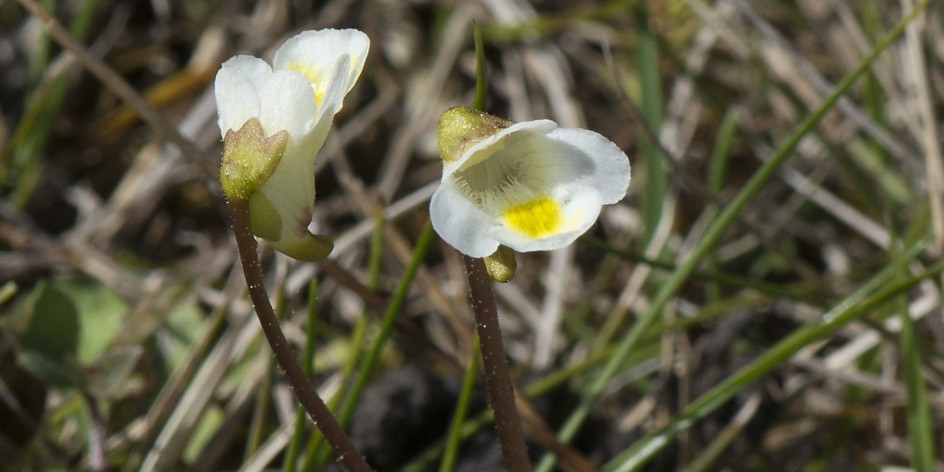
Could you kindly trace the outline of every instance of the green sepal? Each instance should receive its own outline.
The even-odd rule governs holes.
[[[513,277],[516,271],[517,266],[515,252],[510,248],[500,244],[498,248],[492,255],[483,258],[484,264],[487,272],[492,279],[497,282],[504,283],[510,281]]]
[[[439,151],[444,162],[452,162],[459,159],[465,150],[470,146],[496,133],[502,129],[511,126],[513,122],[483,112],[460,106],[456,106],[445,111],[441,116],[439,121],[438,138]]]
[[[267,181],[277,167],[289,141],[289,134],[283,130],[267,138],[258,118],[254,117],[248,120],[239,131],[227,130],[224,140],[220,179],[224,193],[227,198],[243,200],[247,199]]]
[[[250,195],[249,200],[249,209],[251,228],[254,234],[266,240],[275,241],[281,239],[282,229],[282,220],[276,208],[266,196],[260,192],[255,192]]]

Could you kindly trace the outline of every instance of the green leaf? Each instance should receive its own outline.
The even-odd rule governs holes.
[[[175,372],[188,357],[192,348],[197,342],[202,332],[206,329],[203,313],[198,306],[192,303],[185,303],[174,308],[166,319],[165,328],[156,339],[164,360],[167,364],[168,372]]]
[[[45,383],[56,387],[65,388],[78,386],[81,382],[81,377],[74,363],[70,362],[66,359],[53,358],[36,351],[24,351],[17,358],[17,362],[22,369],[41,381]]]
[[[83,366],[91,365],[111,344],[119,332],[126,307],[125,303],[107,287],[95,281],[87,280],[63,280],[65,281],[40,282],[20,304],[3,326],[16,339],[19,350],[17,361],[24,369],[37,378],[51,385],[59,387],[76,387],[83,384]]]
[[[78,343],[76,357],[81,365],[87,365],[93,362],[109,348],[121,331],[124,317],[128,309],[127,304],[114,292],[108,287],[95,280],[88,279],[80,280],[57,281],[56,287],[69,297],[77,312],[79,323]]]
[[[131,376],[133,369],[143,352],[143,347],[134,345],[117,347],[106,352],[98,358],[90,365],[83,368],[83,389],[94,397],[104,399],[121,399],[141,390],[143,384],[139,380],[135,381]]]
[[[61,360],[74,355],[77,350],[79,335],[79,319],[78,312],[68,295],[53,285],[39,283],[26,302],[25,310],[21,312],[18,329],[20,333],[19,340],[25,350],[33,351],[52,360]]]

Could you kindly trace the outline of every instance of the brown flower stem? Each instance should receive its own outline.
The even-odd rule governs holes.
[[[242,266],[251,299],[266,338],[296,397],[306,410],[327,441],[334,449],[343,467],[350,472],[367,472],[372,470],[310,383],[299,365],[294,352],[284,336],[265,289],[262,272],[257,255],[257,245],[250,228],[248,205],[246,200],[228,199],[227,201]]]
[[[482,365],[489,398],[494,413],[496,428],[506,470],[514,472],[523,472],[532,470],[515,402],[515,391],[506,361],[494,295],[489,277],[482,259],[463,256],[469,281],[470,299],[476,322],[476,327],[481,347]]]
[[[483,260],[463,255],[469,282],[470,296],[470,303],[474,313],[486,385],[495,420],[496,428],[506,470],[513,472],[526,472],[532,470],[515,401],[515,389],[507,366],[494,295],[491,284],[492,280],[487,271]],[[486,72],[483,40],[478,24],[473,21],[473,36],[476,54],[476,91],[472,106],[474,110],[483,111],[486,95]]]

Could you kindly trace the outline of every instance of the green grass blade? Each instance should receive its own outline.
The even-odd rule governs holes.
[[[9,151],[0,150],[3,154],[0,163],[0,183],[10,179],[13,188],[9,199],[15,208],[24,208],[41,178],[43,161],[42,156],[47,146],[54,121],[59,115],[69,84],[68,71],[63,71],[56,77],[43,77],[48,72],[50,43],[46,33],[38,41],[38,52],[31,56],[30,67],[31,81],[34,85],[28,96],[26,111],[16,128],[11,139]],[[86,37],[98,3],[98,0],[85,0],[78,6],[70,24],[70,31],[77,39],[82,40]],[[54,10],[55,2],[45,2],[44,6],[50,11]]]
[[[428,221],[424,227],[414,249],[411,259],[404,272],[382,319],[380,329],[367,355],[364,359],[359,369],[357,378],[352,389],[352,394],[346,398],[339,411],[338,418],[342,425],[346,424],[379,359],[383,347],[392,330],[395,321],[405,300],[412,282],[419,267],[422,263],[432,238],[432,224]]]
[[[342,400],[342,391],[346,396],[344,401],[353,394],[354,389],[350,388],[357,380],[353,375],[361,358],[362,346],[367,335],[370,317],[365,308],[355,325],[348,344],[350,348],[342,366],[340,374],[341,378],[345,384],[344,388],[329,400],[329,407],[334,411]],[[386,225],[384,217],[384,205],[377,204],[372,218],[374,223],[368,253],[366,287],[375,291],[379,285],[381,262],[384,245],[384,229]],[[331,453],[321,434],[315,434],[311,438],[306,448],[305,459],[303,463],[303,470],[310,470],[312,464],[324,465],[330,457]]]
[[[484,46],[481,30],[477,22],[473,21],[472,26],[473,36],[475,51],[476,77],[475,95],[472,102],[472,109],[482,111],[484,111],[487,94],[487,71],[485,59]]]
[[[668,175],[663,156],[657,144],[651,141],[659,136],[663,116],[658,41],[656,34],[650,27],[649,16],[644,6],[637,11],[638,38],[636,51],[641,93],[641,104],[640,108],[645,124],[651,132],[643,135],[640,139],[640,152],[645,163],[645,173],[646,179],[641,201],[647,241],[651,240],[661,219],[668,190]]]
[[[899,334],[900,352],[907,395],[906,407],[912,468],[919,472],[933,472],[934,450],[932,442],[932,427],[930,423],[931,413],[928,403],[926,387],[921,370],[922,366],[922,358],[919,344],[916,339],[913,320],[911,319],[907,294],[902,293],[897,299],[896,309],[901,323]],[[906,279],[908,274],[904,261],[899,260],[893,265],[897,276],[902,279]]]
[[[711,155],[708,176],[708,188],[713,195],[720,196],[724,186],[724,177],[728,168],[731,146],[737,127],[737,115],[733,108],[729,108],[722,119]],[[718,301],[721,297],[722,292],[721,285],[717,283],[709,283],[706,287],[707,296],[709,301],[714,302]],[[714,272],[720,272],[720,265],[717,255],[713,253],[709,256],[709,268]],[[718,211],[712,207],[711,212]]]
[[[904,368],[905,380],[908,401],[906,403],[909,434],[909,442],[911,446],[911,463],[914,470],[921,472],[928,472],[933,471],[934,451],[932,436],[931,414],[928,402],[926,387],[921,371],[922,361],[919,344],[915,338],[914,325],[909,315],[907,299],[902,295],[903,302],[900,311],[901,327],[899,335],[900,346]]]
[[[896,270],[891,267],[885,269],[823,316],[819,322],[801,328],[767,351],[763,355],[716,386],[691,403],[667,425],[643,438],[631,448],[608,463],[604,469],[608,472],[624,472],[636,470],[657,452],[670,443],[677,433],[688,428],[698,419],[705,416],[740,391],[747,385],[769,372],[802,348],[829,335],[850,322],[864,316],[871,310],[903,293],[916,283],[944,272],[944,262],[940,262],[921,274],[894,282]],[[920,242],[909,248],[902,256],[902,263],[909,261],[926,247],[926,242]],[[881,287],[886,287],[875,293]]]
[[[905,28],[929,3],[924,0],[876,44],[874,48],[853,71],[842,79],[831,94],[791,132],[784,142],[757,171],[711,225],[706,230],[703,236],[677,270],[661,287],[652,300],[646,312],[634,325],[619,344],[615,353],[583,392],[581,400],[560,429],[558,436],[563,441],[571,440],[590,412],[593,405],[606,388],[609,382],[619,371],[638,342],[724,233],[737,216],[775,174],[778,168],[790,157],[802,138],[812,131],[814,127],[863,74],[867,71],[872,64],[903,32]]]
[[[449,472],[454,470],[463,435],[463,428],[474,388],[479,366],[478,360],[480,355],[479,342],[477,336],[473,343],[473,348],[469,358],[469,364],[465,373],[453,417],[445,444],[445,450],[439,467],[439,472]]]

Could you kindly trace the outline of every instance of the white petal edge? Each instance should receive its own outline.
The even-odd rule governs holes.
[[[333,123],[334,116],[341,108],[343,100],[350,87],[340,81],[336,80],[329,83],[321,102],[318,106],[314,123],[312,129],[312,133],[317,141],[324,141]],[[335,77],[338,71],[348,68],[348,62],[347,58],[342,58],[336,65]]]
[[[328,84],[321,102],[319,112],[322,116],[332,118],[342,107],[343,99],[353,86],[356,79],[351,80],[345,75],[346,71],[350,69],[350,58],[347,56],[342,56],[337,62],[330,74],[331,80]]]
[[[238,55],[221,64],[221,68],[233,70],[237,71],[249,79],[253,84],[257,90],[262,88],[272,72],[272,67],[265,61],[259,58],[248,55]]]
[[[239,130],[248,119],[255,116],[259,116],[260,103],[257,89],[251,79],[238,69],[223,67],[217,73],[214,85],[214,91],[219,119],[218,123],[221,131],[221,135],[225,137],[227,130]]]
[[[323,29],[306,31],[300,33],[286,41],[278,50],[273,59],[273,65],[275,69],[284,69],[286,64],[299,60],[303,60],[308,64],[314,66],[318,70],[333,70],[335,64],[340,57],[346,55],[351,56],[351,70],[357,69],[357,76],[363,66],[369,47],[369,39],[365,33],[355,29]]]
[[[605,137],[590,130],[570,128],[558,128],[549,133],[547,137],[560,141],[558,145],[563,144],[572,146],[573,150],[585,154],[593,164],[589,174],[581,175],[579,179],[582,184],[593,187],[599,192],[603,203],[608,204],[616,203],[625,197],[631,178],[631,171],[628,157],[619,147]]]
[[[498,249],[499,241],[492,236],[495,225],[495,220],[484,212],[460,192],[450,180],[442,183],[433,194],[430,203],[430,216],[433,227],[443,240],[461,252],[471,257],[485,257],[490,255]]]
[[[369,39],[365,33],[354,29],[325,29],[314,31],[305,31],[291,38],[277,50],[272,64],[276,70],[285,69],[294,62],[301,62],[321,75],[319,82],[327,84],[324,91],[339,90],[341,98],[350,91],[362,71],[369,48]],[[339,67],[341,61],[347,62],[344,67]],[[330,113],[336,113],[339,107]]]

